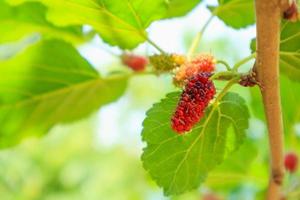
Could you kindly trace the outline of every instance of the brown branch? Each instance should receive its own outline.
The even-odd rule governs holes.
[[[267,196],[267,200],[279,200],[281,193],[281,186],[284,175],[283,164],[283,127],[280,96],[279,77],[279,52],[280,30],[280,22],[283,8],[281,7],[289,1],[284,2],[283,0],[256,0],[257,35],[257,57],[256,66],[258,83],[260,83],[268,129],[270,146],[271,174]]]
[[[296,1],[297,0],[279,0],[279,3],[281,10],[282,13],[288,9],[292,3]]]

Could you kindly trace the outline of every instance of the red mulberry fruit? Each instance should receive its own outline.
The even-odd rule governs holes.
[[[171,122],[171,126],[173,130],[180,134],[191,130],[194,125],[200,120],[203,115],[205,110],[209,103],[213,98],[216,92],[213,82],[208,78],[212,75],[209,73],[199,73],[194,76],[186,83],[185,88],[181,96],[180,100],[178,104],[175,112],[172,117]]]
[[[122,61],[124,65],[128,66],[130,68],[134,71],[141,71],[145,70],[147,63],[148,65],[148,61],[145,57],[137,55],[131,54],[124,54],[122,57]]]
[[[216,61],[212,55],[208,54],[199,54],[199,55],[189,62],[187,62],[182,65],[178,69],[174,78],[174,82],[175,84],[180,86],[180,85],[184,84],[184,82],[196,74],[197,74],[201,72],[213,72],[215,69],[215,65]]]
[[[289,153],[285,155],[284,166],[285,164],[285,169],[291,173],[295,172],[297,170],[298,164],[298,156],[294,153]]]

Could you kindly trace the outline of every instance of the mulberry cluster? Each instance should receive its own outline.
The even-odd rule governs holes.
[[[160,72],[169,72],[183,64],[185,61],[186,60],[184,56],[175,54],[159,54],[161,55],[156,55],[150,56],[150,62],[155,70],[155,71]]]
[[[122,57],[122,63],[133,70],[134,71],[141,71],[145,70],[146,67],[148,63],[148,61],[146,57],[133,54],[123,54]]]
[[[180,68],[179,67],[174,78],[174,83],[177,85],[182,86],[186,80],[187,80],[191,77],[201,72],[213,72],[215,69],[215,65],[216,61],[212,55],[208,54],[201,54],[199,55],[189,62],[184,63]]]
[[[192,128],[201,118],[204,114],[204,110],[205,110],[209,103],[213,98],[216,92],[215,87],[213,83],[209,78],[211,75],[211,73],[199,73],[189,79],[181,96],[180,100],[178,104],[175,112],[172,117],[171,122],[171,126],[173,130],[180,134],[182,134],[192,129]]]

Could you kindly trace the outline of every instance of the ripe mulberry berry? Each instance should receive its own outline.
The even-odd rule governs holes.
[[[298,157],[294,152],[293,154],[292,152],[287,154],[286,153],[284,162],[285,168],[285,169],[291,173],[295,172],[297,170],[298,164]]]
[[[171,126],[173,130],[180,134],[191,130],[194,125],[200,120],[203,115],[205,110],[209,103],[213,98],[216,92],[215,87],[213,83],[209,78],[211,75],[211,73],[199,73],[189,79],[182,94],[178,104],[175,112],[172,117],[171,122]]]
[[[216,61],[212,55],[208,54],[201,54],[199,55],[189,62],[187,62],[184,64],[179,68],[178,69],[174,77],[174,81],[175,85],[181,86],[184,85],[184,82],[196,74],[200,73],[201,72],[213,72],[215,69],[215,65]]]
[[[159,54],[161,55],[156,55],[150,56],[150,63],[152,64],[155,71],[160,73],[165,72],[169,72],[183,64],[185,61],[185,57],[181,55],[173,54]]]
[[[132,54],[125,54],[123,55],[122,56],[122,60],[123,64],[127,66],[133,70],[134,71],[141,71],[145,70],[147,63],[148,65],[148,60],[143,56],[136,55]]]

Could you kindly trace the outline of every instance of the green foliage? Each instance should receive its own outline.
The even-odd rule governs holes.
[[[284,73],[293,80],[300,81],[300,28],[300,22],[294,23],[286,21],[284,21],[281,30],[280,52],[280,61],[281,71]]]
[[[227,155],[237,149],[243,142],[248,123],[249,114],[244,102],[237,94],[229,93],[222,98],[215,109],[211,108],[207,110],[206,115],[194,128],[191,132],[184,135],[179,135],[172,131],[170,124],[171,116],[175,109],[179,98],[179,92],[169,94],[165,99],[163,99],[160,103],[156,104],[147,112],[147,116],[143,124],[144,128],[142,134],[143,139],[147,144],[142,157],[143,163],[145,168],[161,187],[163,187],[165,194],[170,195],[179,194],[198,187],[200,183],[204,180],[208,172],[212,170],[216,165],[222,162]]]
[[[215,15],[219,18],[227,25],[233,28],[239,29],[240,28],[244,28],[255,23],[255,19],[254,2],[253,0],[218,0],[219,4],[218,6],[210,6],[208,7],[212,12]]]
[[[121,146],[117,146],[107,149],[100,145],[95,148],[95,134],[90,121],[84,121],[72,125],[56,128],[46,137],[40,140],[29,140],[14,149],[0,152],[0,191],[2,200],[89,200],[105,199],[114,200],[140,200],[145,198],[149,192],[153,191],[145,178],[145,174],[136,155],[132,155],[127,149]],[[122,162],[122,171],[119,167]]]
[[[166,15],[167,18],[172,17],[182,16],[189,12],[192,9],[203,0],[190,0],[186,1],[180,0],[170,0],[169,3],[168,9]]]
[[[207,177],[206,185],[211,188],[224,190],[234,188],[239,186],[243,183],[250,181],[252,177],[249,177],[249,169],[252,163],[256,157],[258,152],[256,148],[252,142],[248,141],[241,145],[239,150],[235,152],[229,157],[220,165],[215,168]]]
[[[294,136],[294,126],[300,119],[299,115],[300,111],[297,106],[297,101],[300,97],[299,95],[300,87],[298,83],[300,79],[300,33],[299,35],[300,27],[300,22],[293,23],[283,20],[281,30],[280,53],[280,69],[284,76],[281,76],[281,96],[285,133],[290,136]],[[251,89],[253,110],[255,115],[260,119],[264,119],[262,101],[260,94],[257,88]],[[250,46],[252,51],[256,51],[256,39],[253,39]]]
[[[153,21],[161,19],[185,14],[187,12],[195,5],[196,5],[195,0],[190,0],[188,4],[179,3],[178,0],[169,1],[161,0],[126,0],[122,1],[116,0],[97,0],[93,1],[79,0],[6,0],[13,4],[18,4],[22,2],[35,1],[41,2],[49,8],[49,11],[47,17],[50,21],[59,26],[76,25],[82,25],[87,24],[93,27],[100,35],[103,40],[112,45],[117,45],[124,49],[131,49],[147,39],[147,34],[145,30]]]
[[[281,29],[280,48],[280,68],[281,72],[288,76],[291,79],[295,81],[300,81],[300,33],[299,35],[300,29],[300,22],[295,23],[287,21],[283,21]],[[256,39],[253,39],[251,43],[250,47],[252,51],[256,51]]]
[[[59,41],[49,40],[51,41],[44,41],[30,47],[24,52],[10,60],[0,62],[0,72],[1,76],[0,85],[0,138],[1,136],[0,148],[6,147],[17,143],[23,138],[29,135],[42,135],[55,124],[60,123],[68,122],[83,118],[103,105],[116,100],[124,91],[126,87],[126,78],[115,76],[105,79],[100,77],[88,62],[82,58],[72,46],[66,43]]]
[[[281,94],[282,109],[283,115],[284,124],[285,132],[288,135],[294,135],[294,125],[300,121],[300,108],[298,105],[298,101],[300,98],[300,85],[299,83],[289,79],[288,77],[282,75],[280,78]],[[253,88],[249,91],[251,91],[252,102],[251,103],[254,115],[258,118],[262,120],[264,120],[264,114],[263,109],[262,98],[260,93],[259,88]]]
[[[35,33],[42,33],[45,37],[50,38],[48,37],[63,39],[74,43],[83,42],[84,40],[83,34],[80,27],[76,26],[61,28],[57,27],[53,25],[47,21],[45,16],[46,8],[40,4],[36,3],[26,3],[22,5],[18,6],[12,7],[3,1],[0,1],[0,33],[1,31],[0,43],[11,42],[18,40]]]

